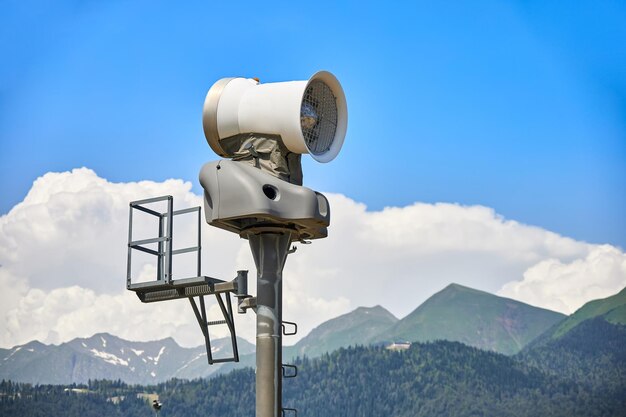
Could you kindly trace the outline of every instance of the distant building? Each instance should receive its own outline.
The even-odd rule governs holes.
[[[405,341],[407,342],[395,342],[391,344],[386,346],[387,351],[388,350],[399,351],[407,350],[411,346],[411,342]]]
[[[64,392],[68,393],[69,392],[80,394],[85,394],[92,393],[94,392],[84,388],[66,388],[65,387]]]

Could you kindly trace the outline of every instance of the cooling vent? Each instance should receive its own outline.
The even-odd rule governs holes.
[[[336,99],[330,87],[322,81],[318,80],[314,80],[307,87],[304,93],[301,108],[301,121],[302,133],[307,147],[313,155],[318,155],[323,154],[329,150],[335,138],[337,128],[338,112]]]

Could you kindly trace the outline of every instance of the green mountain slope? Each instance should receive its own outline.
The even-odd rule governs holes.
[[[552,330],[551,335],[552,339],[561,337],[581,323],[586,320],[597,317],[601,317],[605,320],[611,323],[616,324],[626,325],[626,287],[618,293],[607,298],[595,300],[587,303]]]
[[[431,297],[410,314],[401,320],[394,326],[377,337],[376,341],[421,341],[446,340],[463,342],[468,345],[509,355],[517,353],[528,343],[564,318],[562,314],[459,285],[453,283]]]
[[[398,322],[397,318],[381,306],[370,307],[360,307],[351,312],[325,322],[316,328],[292,347],[286,347],[284,356],[288,358],[298,356],[316,357],[324,353],[331,352],[343,347],[369,344],[382,332],[388,329]]]

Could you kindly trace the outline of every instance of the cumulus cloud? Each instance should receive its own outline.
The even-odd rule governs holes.
[[[618,292],[626,286],[626,255],[610,245],[602,245],[593,248],[584,258],[574,260],[570,262],[564,262],[558,259],[546,259],[529,268],[523,275],[523,280],[506,283],[498,294],[532,304],[559,311],[569,314],[591,299],[605,298]]]
[[[189,304],[186,300],[176,300],[165,303],[143,304],[131,292],[125,292],[114,295],[98,294],[93,290],[75,286],[46,291],[39,289],[30,289],[19,301],[18,307],[9,311],[6,317],[4,329],[0,334],[3,340],[12,337],[22,338],[26,340],[36,339],[49,343],[60,343],[76,337],[88,337],[98,332],[107,332],[129,340],[151,340],[175,335],[179,343],[189,346],[196,346],[202,344],[203,340]],[[212,305],[208,314],[217,318],[218,306]],[[221,338],[227,334],[223,328],[214,335]]]
[[[415,203],[409,206],[369,212],[365,205],[344,196],[328,194],[333,214],[329,238],[302,247],[288,258],[284,274],[284,319],[299,322],[300,337],[322,322],[360,306],[382,305],[401,318],[431,295],[452,282],[509,296],[532,304],[567,312],[591,299],[617,292],[625,284],[624,254],[614,247],[587,244],[538,228],[502,218],[489,207]],[[187,301],[183,300],[145,305],[125,289],[129,201],[161,195],[174,195],[175,209],[201,205],[201,197],[191,192],[191,184],[179,180],[112,183],[84,168],[62,173],[48,173],[37,180],[24,200],[0,219],[0,284],[4,289],[0,296],[0,317],[5,325],[0,330],[0,346],[7,347],[34,339],[56,343],[105,331],[133,340],[147,340],[171,336],[184,345],[201,345],[201,335]],[[250,269],[250,292],[255,294],[254,265],[247,242],[229,233],[203,225],[203,274],[230,280],[238,269]],[[254,314],[236,316],[239,335],[254,340]],[[150,258],[135,258],[133,274],[146,279],[155,272]],[[175,223],[175,239],[194,238],[194,221]],[[154,236],[154,224],[137,218],[137,235]],[[183,259],[175,261],[175,272],[190,260]],[[225,330],[217,330],[216,336],[225,335]]]
[[[290,260],[286,268],[287,288],[305,294],[340,294],[351,300],[352,306],[381,304],[400,317],[407,315],[429,296],[452,282],[492,292],[499,290],[504,283],[521,278],[525,270],[548,257],[570,261],[586,256],[592,246],[537,228],[504,219],[489,208],[480,206],[467,207],[454,204],[428,204],[418,203],[402,208],[387,208],[381,211],[367,211],[366,206],[341,195],[330,195],[333,220],[329,238],[304,248]]]

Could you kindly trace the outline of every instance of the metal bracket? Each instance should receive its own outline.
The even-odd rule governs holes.
[[[253,309],[256,313],[257,302],[257,298],[255,297],[246,297],[248,298],[240,299],[239,301],[238,308],[238,312],[241,314],[246,313],[247,308],[248,309]]]
[[[282,408],[281,410],[282,416],[285,416],[286,414],[286,412],[290,412],[294,414],[297,417],[298,413],[297,409],[293,408]]]

